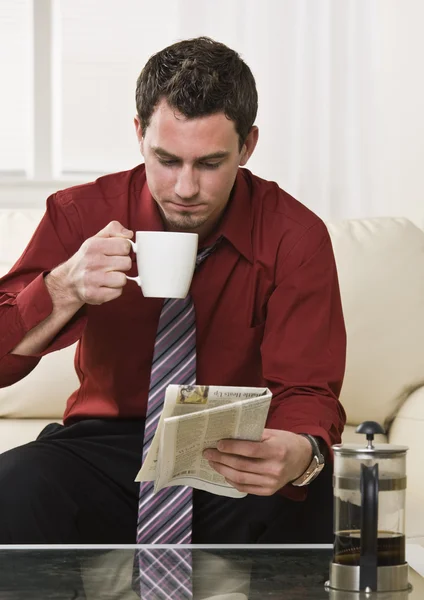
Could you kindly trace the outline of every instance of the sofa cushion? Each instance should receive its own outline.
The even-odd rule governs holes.
[[[413,392],[399,411],[390,429],[389,442],[393,444],[406,445],[410,448],[407,454],[407,476],[406,531],[408,537],[424,536],[424,513],[423,509],[424,497],[424,488],[422,460],[422,446],[424,427],[424,386]]]
[[[424,232],[405,219],[397,218],[380,218],[367,220],[351,220],[336,224],[327,224],[332,239],[338,270],[348,337],[347,365],[341,400],[347,412],[348,424],[358,424],[365,420],[374,420],[383,424],[388,421],[401,405],[410,389],[424,382]]]
[[[0,417],[23,418],[40,418],[62,420],[67,400],[71,394],[79,387],[79,381],[73,367],[76,344],[72,346],[45,356],[30,374],[13,385],[6,388],[0,389]]]
[[[56,420],[36,419],[0,419],[0,454],[10,449],[27,443],[35,439],[45,426]]]

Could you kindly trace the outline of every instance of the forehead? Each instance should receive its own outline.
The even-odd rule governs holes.
[[[175,155],[188,158],[205,155],[220,151],[232,152],[238,150],[238,135],[236,131],[234,122],[228,119],[223,112],[201,117],[188,119],[176,110],[170,107],[166,101],[162,100],[155,109],[145,136],[145,141],[151,146],[158,146]]]

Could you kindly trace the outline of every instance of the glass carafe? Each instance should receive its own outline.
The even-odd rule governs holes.
[[[374,434],[385,432],[377,422],[366,422],[358,427],[357,432],[366,434],[367,444],[342,444],[334,446],[334,541],[333,564],[338,567],[332,569],[348,579],[351,575],[344,575],[341,566],[358,568],[358,584],[360,590],[370,589],[374,591],[378,589],[378,569],[405,565],[405,503],[406,481],[406,457],[407,447],[388,444],[373,444]],[[393,582],[393,590],[404,589],[405,582]],[[391,583],[387,581],[384,585],[390,588]]]

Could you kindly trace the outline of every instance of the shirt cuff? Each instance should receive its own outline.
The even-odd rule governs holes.
[[[45,271],[38,276],[18,294],[16,301],[19,311],[20,318],[25,328],[25,333],[32,329],[47,318],[53,312],[53,303],[49,292],[45,283],[45,277],[51,271]],[[34,358],[40,358],[49,353],[62,349],[71,345],[80,339],[87,323],[87,317],[85,313],[85,306],[83,306],[56,335],[44,349],[44,350],[31,356]]]
[[[46,271],[39,275],[22,290],[19,293],[16,300],[16,304],[18,307],[21,320],[27,333],[32,329],[47,318],[53,312],[53,303],[44,281],[45,276],[50,272]]]

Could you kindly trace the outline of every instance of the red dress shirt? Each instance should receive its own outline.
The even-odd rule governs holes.
[[[219,226],[203,245],[209,245],[222,234],[223,239],[194,275],[191,291],[196,313],[197,339],[197,383],[206,385],[267,386],[274,393],[266,427],[319,436],[329,445],[339,442],[345,421],[345,413],[338,399],[344,374],[346,339],[337,274],[330,238],[324,223],[312,212],[278,187],[276,183],[260,179],[246,169],[239,169],[233,193]],[[26,250],[10,272],[0,280],[0,387],[11,385],[28,374],[44,354],[61,349],[79,340],[74,364],[81,384],[68,400],[64,416],[64,424],[87,417],[139,418],[145,416],[154,343],[162,299],[144,298],[136,283],[128,282],[120,298],[99,306],[85,305],[40,354],[33,356],[14,355],[9,353],[32,328],[49,316],[53,305],[44,282],[45,275],[76,252],[84,241],[115,219],[130,230],[163,230],[163,222],[147,186],[144,164],[132,170],[105,176],[92,183],[60,191],[48,198],[46,212]],[[130,274],[136,276],[135,259]],[[294,498],[301,490],[292,488]]]

